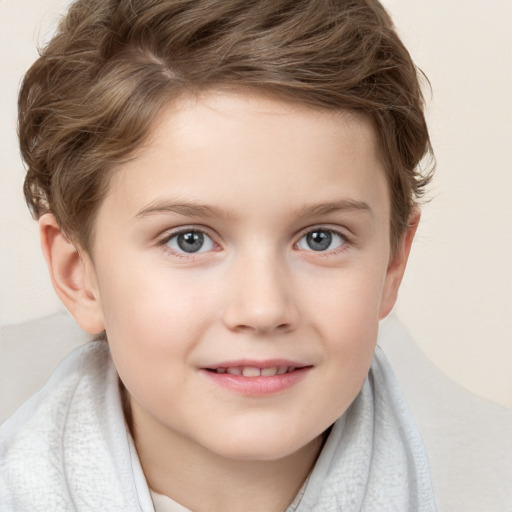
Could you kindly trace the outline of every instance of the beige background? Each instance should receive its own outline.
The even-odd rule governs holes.
[[[512,1],[506,0],[384,0],[417,64],[430,76],[434,97],[428,95],[428,115],[438,162],[437,176],[430,195],[433,201],[424,208],[423,219],[396,311],[429,359],[454,380],[473,392],[512,408],[512,206],[509,199],[512,186],[512,165],[509,153],[512,143],[512,18]],[[2,67],[0,78],[0,150],[1,160],[0,187],[0,325],[14,324],[47,315],[61,308],[51,289],[38,244],[36,224],[31,220],[23,201],[21,190],[23,175],[15,134],[16,94],[21,76],[36,56],[35,45],[46,39],[54,26],[56,14],[62,10],[66,0],[0,0],[0,56]]]

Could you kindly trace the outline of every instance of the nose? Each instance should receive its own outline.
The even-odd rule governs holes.
[[[230,290],[228,294],[229,300],[224,312],[224,323],[230,330],[262,334],[269,333],[285,333],[295,329],[299,319],[296,298],[293,294],[289,270],[279,263],[275,256],[270,255],[266,257],[253,255],[252,256],[240,259],[228,278]]]

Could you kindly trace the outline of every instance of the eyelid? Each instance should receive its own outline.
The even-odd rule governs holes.
[[[182,226],[168,230],[158,239],[157,243],[163,250],[181,258],[193,258],[212,251],[194,252],[196,253],[178,252],[167,245],[171,239],[183,233],[194,232],[202,233],[206,237],[208,237],[216,248],[220,247],[220,244],[216,241],[217,237],[211,234],[211,230],[201,226],[195,225],[190,225],[186,226]]]
[[[216,234],[212,234],[210,229],[200,225],[186,225],[167,230],[157,241],[157,245],[162,247],[166,251],[181,258],[193,258],[212,251],[207,251],[194,253],[178,252],[166,245],[172,238],[182,233],[194,231],[199,232],[211,239],[217,250],[223,246],[217,241],[220,237]],[[325,251],[304,250],[310,252],[315,254],[315,256],[323,256],[331,255],[344,250],[355,243],[352,235],[347,233],[348,229],[340,229],[340,227],[335,227],[320,224],[307,227],[301,230],[296,237],[296,241],[293,246],[296,250],[299,242],[302,238],[315,231],[327,231],[341,237],[345,242],[339,247]]]
[[[347,230],[340,229],[339,227],[334,228],[328,225],[323,225],[315,225],[301,230],[297,237],[297,240],[294,245],[294,248],[297,248],[299,242],[307,235],[316,231],[326,231],[341,237],[345,242],[339,247],[324,251],[318,251],[302,249],[297,249],[313,253],[317,256],[325,256],[335,254],[353,245],[354,241],[352,236],[346,233]]]

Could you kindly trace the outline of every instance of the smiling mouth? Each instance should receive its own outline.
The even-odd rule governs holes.
[[[226,374],[247,377],[273,377],[277,375],[282,375],[293,372],[302,368],[293,366],[277,366],[264,368],[260,368],[252,366],[237,366],[235,367],[222,367],[207,369],[208,371],[219,374]]]
[[[300,365],[290,361],[287,366],[284,361],[268,362],[261,364],[246,362],[225,362],[206,368],[202,368],[203,374],[208,376],[213,383],[229,391],[242,396],[257,397],[276,395],[295,386],[305,378],[314,367],[310,365]]]

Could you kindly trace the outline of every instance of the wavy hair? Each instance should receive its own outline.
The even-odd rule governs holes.
[[[86,250],[90,250],[95,214],[108,189],[110,171],[127,158],[142,144],[160,110],[179,95],[216,87],[257,88],[317,109],[346,109],[367,116],[373,123],[387,173],[391,199],[391,243],[394,248],[406,226],[412,210],[424,192],[433,169],[422,171],[419,165],[425,155],[433,156],[423,110],[424,104],[420,83],[421,74],[397,34],[389,16],[377,0],[78,0],[73,3],[50,42],[40,50],[40,56],[25,75],[19,95],[19,134],[21,150],[27,169],[24,191],[31,213],[37,218],[48,211],[53,213],[64,232]]]

